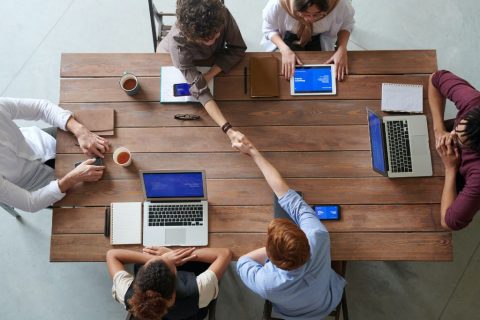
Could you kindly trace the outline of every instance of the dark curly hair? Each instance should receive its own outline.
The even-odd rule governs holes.
[[[467,121],[463,133],[467,141],[465,141],[469,148],[477,153],[480,153],[480,106],[467,113],[467,114],[463,119]]]
[[[167,313],[168,303],[175,291],[175,275],[165,263],[163,260],[157,260],[141,267],[134,281],[134,293],[128,302],[131,307],[131,311],[136,318],[141,319],[158,319]]]
[[[219,32],[224,24],[226,11],[225,7],[220,0],[177,0],[177,7],[176,11],[177,21],[177,25],[183,35],[188,39],[193,41],[210,39],[218,32]]]

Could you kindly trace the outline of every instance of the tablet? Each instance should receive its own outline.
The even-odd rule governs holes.
[[[294,75],[290,81],[291,87],[291,95],[336,95],[335,66],[328,64],[319,64],[317,65],[307,65],[295,66]]]

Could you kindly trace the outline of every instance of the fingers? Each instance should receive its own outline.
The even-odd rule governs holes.
[[[193,254],[187,257],[182,259],[181,262],[182,264],[195,259],[197,258],[197,255]]]
[[[153,249],[145,247],[144,249],[143,247],[143,252],[151,255],[156,255],[157,253],[157,251]]]
[[[303,65],[303,63],[298,57],[297,55],[296,57],[296,61],[298,65]]]

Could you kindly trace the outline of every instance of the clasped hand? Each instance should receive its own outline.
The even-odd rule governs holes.
[[[109,150],[110,148],[108,140],[99,136],[85,128],[79,133],[77,137],[79,146],[84,153],[89,156],[97,156],[103,158],[103,154]]]
[[[189,261],[193,260],[197,258],[197,255],[193,253],[196,249],[195,247],[183,248],[173,250],[163,247],[151,246],[153,247],[144,247],[143,252],[148,254],[162,257],[162,259],[166,259],[172,261],[176,266],[180,266]]]
[[[459,149],[455,143],[455,137],[453,134],[446,132],[442,132],[437,134],[436,135],[436,148],[437,152],[441,158],[446,170],[447,169],[458,169],[461,160],[460,155]]]

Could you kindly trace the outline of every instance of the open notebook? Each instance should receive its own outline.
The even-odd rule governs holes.
[[[116,202],[111,204],[111,245],[130,244],[142,244],[142,202]]]
[[[174,85],[179,84],[186,83],[186,80],[180,70],[173,66],[168,66],[164,67],[161,67],[160,76],[160,103],[175,103],[198,102],[198,100],[193,97],[189,95],[185,96],[176,96],[174,90]],[[212,79],[208,82],[208,86],[212,95],[214,94],[214,80]],[[201,72],[201,73],[205,73],[211,69],[208,67],[197,67],[197,70]]]
[[[402,112],[423,113],[423,85],[390,83],[382,83],[382,92],[381,111]]]

